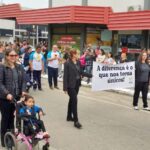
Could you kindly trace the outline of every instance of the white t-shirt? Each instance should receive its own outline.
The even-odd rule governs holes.
[[[33,70],[37,70],[38,71],[42,70],[42,63],[44,60],[44,58],[42,54],[40,53],[35,52],[35,53],[32,54],[30,58],[31,61],[32,59],[32,64]]]
[[[50,61],[48,61],[48,66],[54,68],[58,68],[59,67],[59,63],[58,59]],[[48,58],[53,58],[57,57],[57,58],[61,58],[60,53],[56,51],[56,52],[51,51],[51,52],[48,53],[47,58],[50,59]]]

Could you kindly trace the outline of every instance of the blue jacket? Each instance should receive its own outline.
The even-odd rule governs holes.
[[[19,113],[21,117],[29,117],[33,119],[37,119],[36,115],[42,110],[41,108],[35,105],[31,108],[30,108],[26,106],[20,109]],[[29,115],[29,111],[31,114],[32,115]]]

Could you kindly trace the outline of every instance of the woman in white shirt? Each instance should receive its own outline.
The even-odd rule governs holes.
[[[99,54],[96,59],[96,62],[100,63],[104,63],[105,59],[106,58],[105,53],[103,49],[102,48],[99,52]]]
[[[107,55],[107,57],[104,62],[106,64],[112,64],[112,65],[116,64],[116,61],[114,60],[112,52],[108,52]]]

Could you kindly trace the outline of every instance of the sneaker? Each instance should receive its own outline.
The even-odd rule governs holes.
[[[138,106],[134,106],[134,110],[139,110]]]
[[[39,133],[34,137],[38,139],[43,139],[43,134]]]
[[[148,107],[144,107],[143,110],[150,111],[150,108]]]
[[[59,87],[55,86],[54,88],[59,90]]]

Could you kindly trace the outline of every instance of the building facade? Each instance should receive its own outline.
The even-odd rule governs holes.
[[[150,9],[150,1],[148,0],[50,0],[51,7],[70,6],[68,5],[81,5],[94,6],[111,7],[114,12],[121,12],[132,11],[145,10]]]
[[[106,52],[111,51],[116,55],[117,55],[122,52],[127,52],[130,60],[135,59],[139,54],[143,48],[149,48],[150,46],[150,31],[148,30],[137,28],[130,29],[130,27],[120,29],[116,27],[116,30],[114,29],[103,28],[99,26],[94,25],[93,27],[88,27],[86,24],[86,27],[84,31],[85,38],[84,39],[85,44],[84,45],[91,43],[94,49],[97,46],[99,46],[106,51]],[[112,12],[117,13],[119,17],[119,13],[126,12],[141,11],[150,9],[150,0],[98,0],[71,0],[73,1],[67,0],[50,0],[51,2],[51,7],[56,7],[72,5],[95,6],[107,7],[111,7],[112,8]],[[125,21],[122,21],[122,24],[123,22],[126,27],[126,25],[131,23],[132,25],[132,21],[130,22],[127,17],[123,16],[123,17]],[[121,21],[120,22],[116,23],[115,26],[121,24]],[[143,15],[142,14],[141,19],[142,20],[143,19]],[[140,26],[140,21],[136,21],[138,22]],[[53,35],[52,38],[53,40]],[[140,20],[140,16],[139,19]]]
[[[0,41],[9,43],[10,41],[12,43],[15,37],[15,21],[12,20],[0,19]]]
[[[17,24],[17,23],[16,21],[15,32],[15,40],[19,42],[20,41],[27,40],[34,48],[37,44],[37,43],[41,42],[41,41],[45,43],[47,43],[48,39],[48,30],[47,25],[21,25]]]
[[[58,7],[54,7],[42,9],[34,10],[21,10],[18,4],[2,6],[0,9],[0,18],[5,18],[10,19],[15,18],[19,25],[33,26],[37,26],[41,24],[48,25],[48,29],[49,35],[48,33],[49,50],[53,44],[56,44],[62,49],[67,46],[69,46],[78,49],[81,53],[85,48],[87,44],[91,44],[95,49],[98,45],[107,52],[112,51],[115,55],[121,52],[125,52],[131,55],[132,60],[140,51],[141,53],[142,48],[150,48],[150,31],[149,33],[150,27],[150,10],[131,11],[121,12],[114,12],[111,7],[93,6],[81,6],[79,5],[64,6]],[[84,0],[79,2],[81,2],[85,5],[91,0]],[[11,10],[6,13],[7,9]],[[76,0],[71,2],[77,2]],[[144,2],[143,6],[146,4]]]

